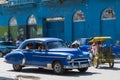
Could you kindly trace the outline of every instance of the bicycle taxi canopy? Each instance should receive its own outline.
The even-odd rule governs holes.
[[[92,43],[90,42],[96,42],[100,41],[103,42],[107,40],[107,39],[111,39],[111,37],[107,36],[109,37],[95,37],[91,40],[88,42]]]

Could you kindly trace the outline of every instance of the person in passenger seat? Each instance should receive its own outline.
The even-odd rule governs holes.
[[[25,49],[29,50],[32,49],[32,43],[28,43]]]
[[[37,49],[40,50],[42,50],[42,44],[38,44],[38,45]]]

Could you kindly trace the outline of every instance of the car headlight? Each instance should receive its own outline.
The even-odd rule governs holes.
[[[71,55],[68,55],[67,58],[67,60],[70,60],[71,59]]]

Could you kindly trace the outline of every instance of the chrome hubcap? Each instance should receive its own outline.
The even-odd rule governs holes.
[[[57,63],[56,65],[55,63],[54,69],[56,72],[60,72],[61,70],[61,65]]]

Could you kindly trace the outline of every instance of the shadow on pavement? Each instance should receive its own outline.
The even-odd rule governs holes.
[[[28,73],[41,74],[54,75],[58,75],[56,74],[51,70],[42,69],[34,68],[22,68],[24,69],[20,72],[24,73]],[[84,73],[77,71],[75,71],[71,70],[73,71],[68,71],[64,72],[64,74],[58,76],[66,76],[73,77],[86,76],[90,76],[94,74],[102,74],[97,72],[91,72],[93,71],[89,72],[84,72]],[[14,70],[9,70],[12,71]]]

